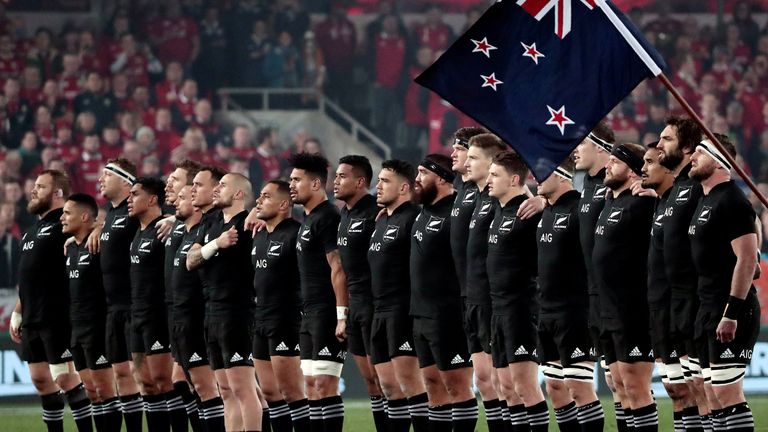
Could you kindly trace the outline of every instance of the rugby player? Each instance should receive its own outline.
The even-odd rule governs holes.
[[[269,407],[272,430],[276,432],[309,432],[309,403],[306,396],[300,365],[299,334],[301,319],[300,281],[296,253],[296,244],[300,223],[291,218],[292,206],[289,183],[279,180],[273,180],[266,183],[262,189],[256,204],[257,216],[267,224],[254,238],[251,253],[251,259],[254,269],[254,285],[256,293],[255,328],[253,347],[254,364],[259,381]]]
[[[169,402],[169,409],[172,413],[171,418],[173,430],[187,430],[187,419],[175,412],[181,405],[185,406],[185,411],[193,430],[197,432],[201,429],[196,398],[191,392],[182,367],[182,362],[176,350],[177,344],[171,342],[171,351],[174,362],[172,377],[173,388],[179,398]],[[185,222],[174,218],[174,222],[167,236],[164,240],[165,248],[165,258],[164,267],[166,295],[165,299],[168,310],[168,330],[173,341],[173,325],[174,321],[172,313],[173,295],[172,280],[176,253],[185,233]],[[201,167],[199,163],[186,159],[175,164],[174,170],[167,175],[165,190],[165,205],[172,210],[175,216],[175,203],[182,188],[192,184],[192,180]],[[157,231],[162,230],[159,225]]]
[[[338,230],[337,245],[342,265],[347,276],[347,283],[349,294],[349,315],[346,328],[348,349],[353,355],[356,365],[364,380],[370,398],[375,427],[378,432],[388,431],[386,408],[386,402],[383,398],[374,370],[370,361],[370,348],[371,322],[373,314],[373,304],[371,296],[371,276],[366,254],[379,209],[376,203],[376,198],[368,193],[373,173],[369,160],[365,156],[349,155],[340,158],[334,181],[334,197],[345,204],[341,209],[340,222]]]
[[[168,402],[176,398],[171,381],[172,366],[173,362],[170,352],[170,337],[168,333],[167,308],[165,301],[164,272],[164,245],[157,237],[155,224],[162,218],[161,205],[164,201],[164,183],[154,178],[140,177],[133,183],[128,200],[128,215],[139,222],[139,227],[130,246],[131,314],[131,351],[146,408],[147,424],[150,430],[168,430],[170,423],[170,416]],[[185,418],[185,411],[176,412]]]
[[[755,229],[755,213],[750,203],[731,178],[731,164],[710,140],[704,140],[696,148],[691,158],[690,178],[701,182],[703,195],[695,211],[688,230],[694,264],[698,274],[698,294],[700,305],[695,320],[695,335],[704,378],[710,380],[712,393],[717,401],[710,400],[712,411],[713,430],[754,431],[754,422],[752,413],[743,393],[743,380],[746,366],[750,361],[760,328],[760,307],[752,281],[756,266],[755,255],[758,245]],[[735,147],[726,136],[717,135],[718,140],[732,157],[736,157]]]
[[[482,381],[487,381],[489,375],[492,385],[490,391],[481,392],[483,403],[490,432],[503,432],[504,422],[498,391],[498,379],[492,367],[490,340],[491,303],[486,263],[488,243],[488,232],[498,201],[488,195],[487,181],[489,169],[494,156],[508,148],[496,135],[486,133],[474,136],[469,139],[469,147],[464,168],[467,179],[474,183],[478,191],[477,199],[469,222],[466,246],[466,267],[464,324],[473,366],[477,377],[483,377]]]
[[[10,326],[12,339],[22,345],[22,359],[28,362],[32,381],[40,397],[43,410],[43,419],[49,431],[63,431],[63,420],[65,397],[68,401],[79,431],[90,431],[92,427],[92,408],[84,387],[73,365],[73,356],[70,350],[71,335],[68,280],[64,257],[61,253],[66,237],[62,231],[61,218],[65,201],[70,189],[69,179],[64,173],[54,170],[44,170],[36,178],[26,210],[40,219],[22,235],[22,247],[19,265],[19,302],[12,314]]]
[[[538,194],[546,198],[550,205],[544,210],[536,235],[538,244],[538,274],[540,307],[538,331],[539,343],[539,355],[546,380],[547,392],[553,405],[560,431],[602,431],[604,426],[604,412],[595,392],[593,381],[595,364],[594,351],[588,325],[589,302],[586,270],[582,254],[578,219],[580,194],[573,189],[574,162],[569,158],[556,168],[555,172],[539,185]]]
[[[488,180],[489,196],[497,199],[499,204],[495,212],[488,236],[487,269],[489,281],[492,311],[491,324],[493,365],[497,370],[502,394],[507,398],[513,430],[547,431],[549,420],[547,404],[537,381],[538,365],[536,323],[537,310],[535,277],[536,273],[536,229],[540,215],[525,220],[517,216],[519,207],[527,198],[524,187],[529,171],[518,154],[510,150],[496,155],[490,168]]]
[[[669,117],[656,148],[660,151],[660,163],[672,172],[675,178],[665,210],[663,234],[664,268],[669,284],[670,298],[667,304],[671,350],[676,351],[665,371],[674,393],[672,397],[682,408],[682,414],[676,409],[676,417],[681,417],[687,429],[710,428],[709,407],[704,389],[704,383],[694,340],[694,321],[698,308],[698,297],[696,291],[698,275],[693,264],[687,230],[699,200],[703,196],[701,184],[690,178],[691,156],[703,136],[699,127],[692,119]],[[681,374],[686,387],[681,385]]]
[[[253,318],[253,268],[250,262],[251,241],[244,227],[244,220],[247,215],[246,205],[252,201],[252,187],[250,181],[241,174],[229,173],[223,176],[213,191],[214,205],[220,211],[214,220],[205,229],[200,231],[198,240],[189,250],[187,257],[187,268],[191,270],[199,267],[202,281],[209,288],[206,309],[206,338],[209,359],[219,382],[227,382],[237,403],[242,421],[242,429],[249,431],[261,430],[263,413],[250,354],[252,347],[251,335]],[[210,171],[201,170],[198,176],[203,173],[210,175]]]
[[[116,158],[108,161],[99,179],[100,192],[110,203],[103,225],[95,229],[88,238],[87,245],[91,253],[99,252],[101,268],[107,305],[106,338],[107,360],[112,364],[127,432],[141,431],[144,405],[139,392],[139,386],[133,375],[133,366],[130,362],[131,319],[130,244],[138,228],[138,221],[128,215],[128,199],[131,187],[136,177],[136,167],[125,158]]]
[[[74,237],[75,241],[68,245],[66,263],[69,280],[70,316],[72,327],[72,345],[70,349],[75,360],[75,365],[84,383],[93,407],[93,418],[97,431],[119,432],[122,422],[113,374],[110,364],[106,357],[105,331],[106,315],[106,305],[99,256],[89,252],[86,246],[86,240],[95,226],[98,208],[95,198],[85,194],[73,194],[68,197],[64,205],[61,220],[63,233]]]
[[[310,406],[310,421],[314,428],[322,428],[327,432],[342,431],[345,408],[339,390],[339,381],[346,353],[346,327],[349,299],[346,274],[342,266],[337,244],[337,230],[340,220],[339,212],[328,200],[325,190],[329,163],[323,156],[299,152],[289,160],[292,170],[290,176],[291,197],[294,203],[302,205],[304,209],[305,219],[300,229],[296,247],[300,274],[303,312],[300,335],[301,367],[306,380]]]
[[[385,212],[376,222],[375,229],[370,239],[367,256],[371,271],[371,275],[374,312],[371,336],[371,357],[387,401],[390,432],[407,432],[412,422],[415,432],[425,432],[429,431],[428,414],[428,398],[414,349],[412,320],[408,313],[411,290],[409,260],[411,239],[410,235],[414,221],[419,212],[418,206],[412,203],[414,180],[416,176],[415,168],[407,162],[398,160],[383,161],[376,187],[376,203],[384,207]]]
[[[440,154],[430,154],[419,165],[415,184],[423,207],[412,227],[410,255],[411,285],[410,314],[414,319],[413,327],[415,347],[429,397],[429,419],[432,430],[440,431],[451,430],[461,432],[474,430],[477,420],[477,402],[471,388],[472,372],[466,338],[455,337],[463,333],[462,322],[456,319],[462,312],[462,305],[460,287],[455,272],[445,270],[454,268],[450,245],[450,215],[455,196],[453,185],[455,174],[450,170],[451,159]]]
[[[655,203],[654,197],[632,195],[630,186],[640,178],[645,148],[636,144],[623,144],[612,149],[606,169],[605,185],[610,191],[596,225],[592,262],[598,293],[602,347],[615,387],[623,390],[622,400],[628,425],[639,431],[654,431],[658,429],[657,409],[650,388],[654,360],[648,328],[647,263],[650,233]]]

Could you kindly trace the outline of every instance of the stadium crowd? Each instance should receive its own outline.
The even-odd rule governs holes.
[[[441,7],[424,2],[422,18],[407,27],[394,1],[360,2],[365,11],[377,14],[361,33],[347,15],[349,2],[249,1],[234,2],[119,2],[104,28],[65,25],[58,34],[47,28],[29,28],[0,9],[0,100],[1,180],[0,229],[17,237],[33,220],[25,211],[33,177],[44,168],[66,169],[74,180],[75,190],[95,194],[97,177],[105,160],[122,154],[140,167],[140,174],[158,176],[185,156],[242,173],[257,181],[274,178],[288,155],[303,150],[307,139],[312,151],[321,144],[305,131],[255,131],[250,126],[227,128],[215,121],[216,89],[225,86],[288,87],[318,87],[340,102],[394,148],[395,155],[415,162],[426,152],[450,152],[452,132],[458,127],[471,125],[472,121],[412,81],[457,35],[444,21]],[[665,4],[630,11],[633,20],[669,60],[671,79],[714,131],[727,133],[736,141],[744,166],[768,193],[768,30],[751,16],[764,5],[735,1],[721,25],[703,24],[692,16],[673,17]],[[682,112],[656,81],[639,86],[608,118],[620,141],[645,143],[654,140],[665,118]],[[466,10],[466,26],[481,14],[484,4]],[[306,8],[328,14],[312,22]],[[2,271],[4,286],[13,286],[10,274]]]

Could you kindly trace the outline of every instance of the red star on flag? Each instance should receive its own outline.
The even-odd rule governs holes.
[[[492,87],[493,91],[497,91],[497,85],[503,84],[503,81],[499,80],[495,77],[495,73],[492,73],[488,76],[481,75],[481,77],[484,81],[484,82],[481,88],[484,87]]]
[[[486,37],[479,41],[472,39],[470,40],[476,45],[472,52],[480,52],[487,56],[486,57],[490,58],[490,51],[498,48],[490,44],[489,44]]]
[[[535,42],[530,45],[526,45],[524,42],[520,42],[524,49],[523,56],[525,57],[529,57],[533,60],[536,65],[538,65],[538,57],[545,57],[544,54],[537,50]]]
[[[548,125],[553,125],[557,126],[561,133],[561,135],[564,135],[565,126],[571,124],[575,124],[572,120],[566,116],[565,111],[565,107],[561,106],[558,110],[553,109],[551,106],[547,105],[551,118],[545,123]]]

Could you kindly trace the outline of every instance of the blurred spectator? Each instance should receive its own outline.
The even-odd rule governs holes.
[[[9,221],[5,220],[0,212],[0,287],[15,289],[18,282],[18,268],[21,250],[19,239],[12,234],[8,229],[12,229],[13,225],[9,225]],[[13,219],[9,220],[15,224]]]
[[[375,48],[375,75],[373,96],[375,101],[373,106],[371,122],[380,137],[386,142],[392,142],[394,139],[397,122],[402,116],[400,105],[401,100],[400,89],[404,71],[406,54],[406,40],[405,35],[399,33],[397,19],[394,15],[389,15],[383,20],[381,33],[376,37]]]
[[[416,52],[416,62],[408,68],[408,87],[405,95],[404,106],[404,120],[406,127],[406,137],[404,142],[400,146],[399,152],[404,151],[411,154],[402,156],[405,160],[417,159],[426,149],[426,145],[422,145],[428,132],[428,122],[427,111],[430,93],[429,90],[415,83],[414,79],[426,69],[431,64],[433,57],[433,52],[429,47],[423,46]],[[407,151],[414,148],[417,151]]]
[[[255,152],[250,129],[244,125],[237,125],[232,132],[232,141],[231,152],[235,155],[249,159],[253,157]]]
[[[160,6],[163,10],[162,17],[156,19],[149,22],[149,38],[157,52],[157,57],[163,64],[173,61],[177,61],[187,68],[191,67],[192,63],[198,56],[200,52],[200,40],[198,28],[194,20],[181,14],[181,8],[178,0],[167,0]]]
[[[93,134],[85,137],[82,142],[80,155],[76,162],[72,164],[73,189],[78,190],[98,197],[99,186],[98,179],[101,175],[101,171],[107,159],[100,152],[101,145],[98,135]]]
[[[50,111],[45,105],[39,106],[35,112],[35,117],[33,131],[36,135],[41,145],[46,146],[52,146],[56,137],[55,136],[55,128],[52,120]]]
[[[309,16],[303,9],[299,0],[282,0],[282,4],[274,15],[274,27],[275,33],[280,33],[284,31],[288,32],[294,41],[300,41],[304,36],[309,27],[310,20]]]
[[[161,107],[170,107],[177,99],[182,84],[183,76],[183,70],[182,66],[179,62],[173,61],[167,64],[165,71],[165,79],[157,83],[154,88],[157,105]]]
[[[118,109],[118,104],[114,94],[105,91],[103,79],[98,72],[90,72],[87,76],[85,90],[75,98],[74,103],[75,114],[78,114],[87,111],[92,112],[96,118],[97,130],[99,130],[109,123],[113,122]]]
[[[212,95],[216,90],[224,84],[227,72],[229,49],[226,33],[219,20],[219,8],[210,5],[206,10],[204,19],[200,22],[200,54],[195,64],[195,75],[198,77],[201,93],[208,96]]]
[[[68,105],[65,100],[61,98],[59,88],[56,82],[52,79],[46,81],[43,85],[41,96],[41,100],[39,104],[47,106],[51,112],[53,117],[57,119],[67,115],[70,110]]]
[[[205,136],[206,142],[215,143],[221,139],[221,127],[215,120],[213,117],[213,109],[209,100],[205,99],[199,99],[195,105],[194,110],[193,117],[190,123],[191,126],[201,129]]]
[[[308,30],[304,37],[304,43],[301,52],[301,59],[300,63],[301,67],[302,83],[304,87],[310,88],[314,88],[321,92],[326,79],[326,69],[324,55],[317,45],[314,32]],[[304,103],[308,102],[306,94]]]
[[[171,111],[167,108],[157,108],[155,120],[153,127],[159,146],[164,152],[169,153],[175,148],[179,146],[181,142],[181,138],[172,125],[172,118]]]
[[[5,80],[3,87],[3,95],[0,99],[2,106],[1,116],[3,121],[0,124],[0,138],[5,146],[11,148],[15,148],[19,146],[22,135],[32,124],[32,114],[30,105],[27,100],[20,99],[20,86],[17,78],[12,77]]]
[[[192,159],[204,164],[210,163],[211,159],[207,152],[208,150],[204,135],[200,129],[192,127],[192,128],[187,129],[182,138],[180,146],[174,149],[171,153],[171,161],[175,163],[184,159]]]
[[[453,39],[453,33],[450,27],[442,21],[442,10],[436,5],[431,5],[426,12],[424,23],[415,27],[414,32],[414,40],[419,47],[426,46],[430,48],[435,52],[441,51],[445,50]]]
[[[37,136],[34,132],[30,131],[24,134],[18,152],[22,159],[20,170],[20,174],[21,178],[26,178],[34,169],[36,167],[41,164],[41,160],[39,150],[39,145]]]
[[[23,70],[21,78],[21,83],[20,98],[25,100],[34,105],[38,104],[42,99],[42,92],[41,94],[42,84],[41,75],[38,68],[28,65]]]
[[[106,125],[102,132],[102,145],[100,148],[100,152],[104,161],[119,157],[122,150],[122,140],[119,129],[115,123]]]
[[[59,54],[55,47],[53,41],[53,33],[44,26],[36,30],[33,45],[26,55],[26,63],[38,69],[43,80],[54,78],[54,61]],[[0,50],[3,42],[0,38]]]
[[[127,110],[135,112],[138,116],[142,124],[148,125],[153,123],[156,115],[156,108],[151,104],[149,89],[145,86],[136,86],[133,90],[130,99],[127,104]]]
[[[81,69],[86,73],[93,72],[106,73],[106,64],[103,62],[96,43],[96,38],[93,31],[86,29],[81,31],[80,30],[78,41],[78,54],[81,61]]]
[[[6,79],[18,77],[24,66],[24,62],[16,56],[13,41],[10,35],[6,34],[0,34],[0,83],[4,83]]]
[[[5,200],[0,205],[0,224],[3,224],[6,228],[6,232],[7,232],[17,239],[21,239],[21,230],[19,225],[17,216],[18,212],[16,203],[9,200]]]
[[[258,145],[254,157],[251,161],[249,168],[250,175],[249,176],[252,182],[260,183],[275,179],[280,177],[281,167],[281,163],[275,147],[275,132],[270,128],[263,128],[258,131],[257,140]]]
[[[739,30],[741,40],[754,51],[757,46],[757,42],[760,35],[760,30],[758,25],[752,17],[751,5],[746,1],[738,1],[734,7],[733,12],[733,22]]]
[[[342,1],[335,0],[330,13],[326,19],[316,26],[315,33],[317,41],[325,56],[329,78],[327,88],[329,95],[344,102],[349,100],[348,91],[348,85],[354,65],[357,37],[355,25],[348,19]]]
[[[179,131],[186,130],[188,126],[193,119],[194,113],[194,109],[198,96],[198,89],[197,82],[192,79],[185,79],[183,83],[177,98],[171,106],[172,119],[174,128]]]
[[[140,169],[141,176],[157,178],[161,178],[162,174],[161,166],[159,159],[155,156],[149,156],[144,158],[141,164]]]
[[[263,77],[264,60],[268,52],[271,51],[273,42],[267,32],[266,22],[262,20],[256,20],[252,26],[252,31],[242,47],[238,56],[238,65],[237,82],[243,85],[253,87],[261,87],[265,85],[265,81]]]
[[[124,72],[128,80],[129,84],[134,84],[149,85],[149,73],[159,73],[162,69],[162,65],[155,59],[150,59],[144,51],[140,50],[133,35],[129,33],[121,35],[120,42],[121,51],[111,64],[110,69],[111,73]]]
[[[298,86],[298,51],[294,45],[290,33],[283,31],[278,36],[277,42],[267,53],[264,60],[263,69],[263,74],[266,86],[275,88],[294,87]]]
[[[65,53],[62,58],[62,71],[56,77],[63,99],[72,104],[76,96],[80,93],[83,77],[80,70],[81,62],[79,56],[75,53]]]

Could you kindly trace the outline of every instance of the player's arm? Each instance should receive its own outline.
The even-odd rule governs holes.
[[[100,252],[100,238],[104,225],[103,221],[99,223],[96,223],[94,228],[91,232],[86,240],[86,246],[89,252],[93,254]]]
[[[521,219],[528,219],[542,212],[546,206],[547,202],[545,198],[541,196],[533,194],[527,185],[524,185],[524,194],[529,197],[519,206],[517,214]]]
[[[732,341],[735,336],[737,325],[736,319],[740,309],[748,293],[751,286],[755,269],[755,252],[757,249],[757,235],[754,233],[749,233],[741,236],[731,241],[731,245],[736,258],[731,285],[729,301],[724,310],[723,318],[718,326],[716,333],[718,339],[722,342],[726,343]]]
[[[201,266],[205,261],[202,256],[202,251],[201,253],[202,246],[198,243],[194,243],[190,248],[187,255],[186,262],[187,270],[191,271]]]
[[[346,322],[348,315],[348,310],[349,298],[346,274],[342,267],[339,251],[334,249],[326,253],[326,257],[331,270],[331,279],[334,292],[336,299],[337,320],[336,337],[342,341],[346,336]]]
[[[238,240],[238,231],[234,226],[224,232],[218,237],[201,246],[199,244],[195,243],[190,249],[187,256],[187,266],[188,270],[192,270],[198,267],[211,258],[221,249],[225,249],[234,246]],[[194,246],[198,246],[197,250]]]

